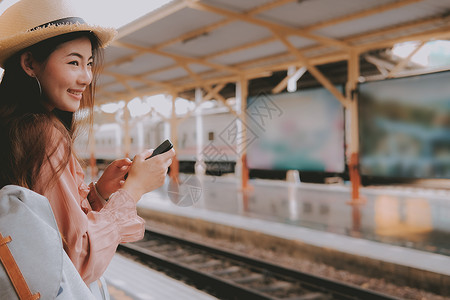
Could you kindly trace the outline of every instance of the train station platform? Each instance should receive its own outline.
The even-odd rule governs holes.
[[[111,300],[178,300],[182,299],[191,300],[211,300],[216,298],[157,271],[153,270],[119,254],[116,254],[105,272],[104,277],[107,283]]]
[[[152,219],[212,235],[222,236],[229,235],[236,241],[240,239],[263,247],[290,247],[293,254],[296,250],[303,256],[326,263],[331,263],[338,268],[351,269],[359,268],[364,270],[368,276],[377,276],[390,280],[400,280],[405,284],[449,295],[450,271],[449,247],[450,233],[445,231],[448,227],[449,218],[444,217],[450,206],[448,202],[449,191],[411,188],[385,188],[377,187],[360,189],[364,201],[357,206],[349,204],[350,196],[350,187],[343,184],[333,185],[300,183],[294,184],[280,181],[258,180],[250,180],[253,190],[245,195],[240,191],[235,178],[202,178],[199,186],[193,187],[202,194],[192,207],[175,206],[168,195],[171,185],[166,185],[156,191],[146,194],[138,204],[139,214],[146,218]]]

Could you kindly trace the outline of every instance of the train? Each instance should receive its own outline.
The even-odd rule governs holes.
[[[203,111],[202,121],[203,125],[203,146],[199,153],[196,146],[197,144],[196,117],[189,117],[179,123],[177,127],[177,141],[176,150],[181,172],[193,173],[197,155],[201,154],[209,172],[213,172],[217,175],[234,172],[234,167],[238,156],[234,145],[227,144],[219,138],[221,131],[235,121],[235,117],[225,109],[211,109]],[[170,138],[170,128],[167,122],[158,118],[147,117],[131,123],[129,134],[130,141],[129,158],[133,156],[147,148],[156,148],[164,139]],[[125,156],[124,139],[124,128],[118,123],[95,124],[95,139],[94,153],[97,163],[103,164]],[[75,147],[78,157],[86,161],[90,159],[89,137],[85,134],[75,139]]]
[[[170,137],[170,124],[159,117],[140,117],[131,121],[129,133],[130,142],[129,157],[133,156],[146,148],[154,148],[167,138],[174,140],[180,172],[189,173],[194,172],[196,160],[205,162],[207,174],[222,175],[234,172],[237,162],[244,150],[247,154],[247,163],[252,176],[263,178],[285,179],[288,170],[301,170],[303,177],[311,176],[324,183],[325,178],[338,176],[345,177],[345,137],[344,110],[340,103],[324,88],[315,88],[305,91],[272,95],[265,94],[249,97],[244,119],[218,103],[213,107],[203,109],[188,116],[179,116],[177,120],[177,135],[176,139]],[[125,156],[123,126],[118,122],[98,125],[95,128],[95,147],[94,151],[97,161],[106,162]],[[80,136],[75,144],[79,158],[90,159],[88,136]],[[198,128],[203,128],[201,142],[197,138]],[[201,113],[201,121],[195,114]],[[245,143],[238,138],[246,138]]]
[[[195,111],[191,116],[178,116],[176,147],[181,172],[193,172],[197,160],[205,161],[207,173],[218,175],[234,172],[237,160],[241,157],[242,151],[246,151],[250,177],[285,179],[288,170],[299,170],[302,181],[325,182],[330,177],[339,177],[348,180],[347,156],[348,132],[350,126],[344,109],[338,100],[334,98],[328,90],[322,87],[313,87],[289,93],[251,95],[247,100],[247,108],[242,119],[217,102],[215,107]],[[450,105],[449,90],[437,92],[436,85],[444,87],[450,76],[449,71],[431,74],[362,83],[358,88],[359,102],[360,171],[363,185],[412,182],[421,179],[450,178],[450,123],[448,113]],[[145,148],[154,148],[171,135],[168,123],[156,117],[133,118],[130,128],[130,158]],[[98,160],[110,161],[125,156],[123,127],[116,122],[97,126],[95,132],[95,155]],[[87,138],[82,136],[76,146],[81,158],[88,159],[89,155]],[[245,143],[237,140],[239,131],[245,131]],[[202,128],[201,144],[197,139],[198,128]],[[197,118],[196,113],[202,113],[201,121]],[[336,85],[337,89],[343,90],[343,86]]]

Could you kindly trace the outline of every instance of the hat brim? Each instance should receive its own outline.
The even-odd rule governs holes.
[[[86,24],[76,23],[67,23],[69,24],[50,25],[30,31],[24,32],[2,39],[0,37],[0,67],[3,67],[6,60],[19,51],[44,40],[63,34],[72,32],[83,31],[89,31],[94,33],[100,41],[100,47],[104,48],[110,44],[118,33],[114,28],[110,28]]]

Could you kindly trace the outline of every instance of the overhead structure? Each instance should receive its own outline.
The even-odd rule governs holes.
[[[119,30],[119,38],[106,50],[105,67],[99,81],[97,96],[98,104],[157,94],[178,95],[186,91],[201,88],[204,92],[204,99],[214,98],[221,100],[220,90],[228,83],[238,83],[239,88],[246,87],[249,80],[270,75],[276,71],[305,68],[348,110],[351,117],[351,137],[349,145],[349,168],[354,186],[353,199],[358,199],[359,174],[357,170],[358,161],[357,96],[354,92],[358,82],[360,58],[371,51],[391,47],[399,42],[418,41],[420,45],[434,39],[450,39],[450,0],[246,0],[173,0],[172,2],[124,27]],[[348,80],[345,94],[336,89],[330,80],[319,70],[317,66],[340,61],[348,61]],[[393,77],[408,65],[410,57],[402,60],[385,72],[385,78]],[[288,85],[289,77],[276,86],[276,91],[281,91]]]
[[[234,82],[243,77],[248,79],[264,76],[273,71],[286,70],[291,66],[305,67],[316,76],[321,77],[315,70],[318,65],[350,59],[350,52],[357,54],[392,46],[397,43],[407,41],[428,41],[432,39],[446,39],[450,37],[449,22],[450,0],[322,0],[250,0],[246,1],[232,0],[175,0],[119,30],[119,39],[107,50],[105,68],[100,82],[97,100],[102,103],[138,96],[165,93],[173,94],[198,87],[209,87],[213,85]],[[328,81],[324,78],[318,79],[327,87]],[[341,102],[346,103],[343,96],[335,95]]]

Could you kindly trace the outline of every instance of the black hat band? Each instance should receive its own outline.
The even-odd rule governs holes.
[[[54,25],[57,26],[61,25],[74,24],[78,23],[82,24],[86,24],[86,23],[82,18],[76,17],[66,17],[68,18],[64,18],[49,22],[35,27],[29,30],[29,31],[33,31],[38,29],[41,28]]]

